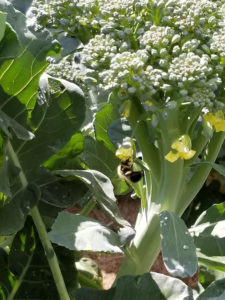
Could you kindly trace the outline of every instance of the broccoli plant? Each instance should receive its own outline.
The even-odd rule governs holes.
[[[42,199],[44,193],[42,189],[44,176],[40,184],[40,166],[54,170],[53,178],[57,182],[55,175],[71,178],[75,176],[81,178],[89,187],[94,196],[88,206],[87,211],[96,202],[107,211],[115,222],[121,227],[119,241],[117,234],[88,219],[83,215],[77,217],[75,226],[74,219],[67,211],[59,214],[48,237],[44,229],[45,239],[66,246],[70,249],[89,250],[94,233],[97,241],[107,240],[101,237],[110,236],[107,249],[116,252],[124,251],[125,257],[118,275],[118,286],[123,285],[119,279],[124,275],[140,275],[149,271],[161,249],[166,266],[172,275],[184,277],[191,276],[196,272],[197,266],[196,250],[191,234],[197,238],[206,227],[212,215],[220,221],[224,218],[224,205],[213,208],[199,218],[194,227],[189,230],[179,218],[192,201],[204,183],[212,167],[219,168],[214,162],[224,141],[225,122],[224,115],[225,19],[225,1],[197,0],[128,0],[124,1],[86,0],[58,0],[52,1],[34,0],[27,14],[27,25],[31,31],[46,33],[48,29],[51,34],[62,46],[61,56],[48,56],[49,65],[40,80],[40,91],[37,104],[27,102],[25,126],[31,135],[25,136],[25,141],[37,137],[32,142],[8,142],[7,149],[16,168],[25,171],[20,173],[22,187],[26,189],[30,181],[38,186]],[[121,217],[114,203],[115,198],[109,178],[97,170],[88,170],[89,163],[81,165],[87,170],[56,170],[53,164],[77,143],[77,135],[68,148],[65,144],[81,125],[83,121],[83,101],[81,107],[81,116],[66,110],[71,102],[68,93],[74,98],[83,99],[83,94],[74,83],[81,85],[95,107],[94,126],[88,124],[89,118],[85,122],[85,134],[93,129],[96,137],[102,142],[107,151],[113,151],[113,156],[118,165],[118,173],[142,200],[135,227],[135,235],[129,223]],[[45,100],[46,94],[55,96],[60,105],[54,112]],[[20,93],[22,88],[17,91],[6,90],[8,82],[5,82],[3,104],[7,107],[11,100],[7,95]],[[41,219],[35,205],[31,212],[34,222]],[[51,114],[57,119],[60,133],[55,133]],[[10,139],[9,127],[15,128],[15,124],[11,122],[3,131]],[[137,281],[137,285],[149,281],[148,274]],[[215,226],[214,233],[221,238],[221,226]],[[64,288],[60,299],[69,299]],[[100,243],[96,243],[95,251],[103,251]],[[12,110],[12,117],[17,118],[24,111],[16,113]],[[47,113],[38,110],[44,102]],[[70,226],[78,231],[68,236]],[[36,161],[31,159],[33,152],[40,159]],[[209,256],[218,256],[217,250],[210,252]],[[107,115],[107,119],[101,125],[99,120]],[[83,231],[90,235],[83,241],[84,236]],[[102,137],[97,136],[101,127]],[[32,166],[39,171],[35,175]],[[61,120],[61,109],[65,114]],[[14,227],[8,234],[15,233]],[[219,245],[221,255],[225,256]],[[19,224],[23,226],[24,218]],[[62,129],[59,122],[65,125]],[[126,277],[130,284],[135,285]],[[103,149],[102,143],[98,148]],[[51,130],[56,134],[51,135]],[[62,204],[56,203],[62,208]]]
[[[64,59],[71,68],[65,68],[64,76],[68,76],[68,72],[74,67],[74,61],[79,60],[79,68],[74,76],[95,92],[97,96],[107,95],[108,103],[119,113],[122,122],[128,122],[131,130],[130,142],[124,145],[121,139],[117,154],[123,164],[128,160],[131,173],[137,164],[142,166],[144,177],[141,184],[130,183],[141,199],[141,206],[135,227],[136,234],[126,252],[126,256],[118,276],[129,274],[141,274],[149,270],[158,255],[161,246],[160,231],[160,222],[168,218],[164,216],[165,210],[181,216],[200,189],[206,179],[224,140],[225,123],[224,114],[224,68],[225,64],[224,17],[225,1],[211,1],[207,0],[195,1],[170,0],[154,1],[143,0],[115,1],[73,1],[63,0],[47,2],[38,0],[33,2],[31,10],[30,26],[38,30],[46,27],[58,35],[63,32],[68,39],[79,38],[82,44],[73,57]],[[140,153],[143,158],[142,162],[136,160],[134,146]],[[51,71],[57,72],[57,63],[51,65]]]

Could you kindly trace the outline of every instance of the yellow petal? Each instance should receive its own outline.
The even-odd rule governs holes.
[[[189,136],[187,135],[182,135],[181,137],[174,142],[172,143],[171,148],[178,151],[179,152],[189,152],[187,151],[191,150],[191,140]]]
[[[184,144],[177,140],[178,141],[173,142],[171,146],[171,148],[179,152],[184,152],[189,150],[186,150],[186,148]]]
[[[225,131],[225,120],[223,120],[215,122],[214,126],[216,131],[216,132]]]
[[[125,161],[128,159],[130,160],[133,159],[133,149],[132,147],[124,148],[126,147],[122,147],[117,150],[115,156],[116,154],[116,158],[117,156],[120,160]]]
[[[207,113],[204,117],[207,122],[208,122],[215,128],[216,132],[225,131],[225,124],[224,115],[222,111],[220,110],[221,111],[217,111],[215,114],[211,113]]]
[[[215,116],[211,113],[207,113],[204,117],[204,119],[208,122],[213,126],[214,126],[215,120]]]
[[[195,155],[196,151],[195,150],[191,150],[187,152],[182,152],[178,153],[180,157],[181,158],[186,160],[190,159]]]
[[[172,163],[176,161],[179,157],[179,153],[173,153],[171,150],[165,157],[165,159]]]

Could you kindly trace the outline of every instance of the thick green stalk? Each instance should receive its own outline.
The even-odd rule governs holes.
[[[146,122],[142,119],[144,112],[139,104],[138,99],[135,99],[132,103],[128,120],[134,132],[134,135],[137,140],[137,142],[142,152],[143,158],[149,167],[153,178],[151,179],[155,180],[159,175],[159,163],[160,163],[159,159],[158,152],[155,146],[148,140],[149,136],[148,130],[146,124]]]
[[[184,181],[185,179],[181,172],[185,173],[183,160],[175,163],[166,163],[163,172],[166,172],[165,176],[166,176],[165,180],[161,182],[162,186],[159,187],[161,191],[158,195],[157,187],[153,187],[154,193],[149,201],[150,201],[150,209],[147,214],[147,218],[143,212],[141,216],[139,216],[136,231],[137,232],[129,251],[127,251],[126,256],[119,272],[118,277],[130,274],[137,275],[149,271],[157,256],[160,250],[161,245],[160,238],[160,229],[158,213],[163,210],[170,210],[181,216],[184,211],[191,202],[204,183],[208,175],[211,168],[210,166],[205,165],[198,167],[190,181],[186,185]],[[225,133],[215,134],[208,146],[208,152],[205,158],[205,160],[213,162],[216,158],[224,140]]]
[[[41,216],[37,207],[34,207],[31,211],[30,213],[32,217],[39,235],[42,244],[53,276],[57,289],[59,295],[61,300],[70,300],[62,275],[59,265],[59,263],[52,245],[48,237],[47,231]],[[26,186],[27,188],[28,182],[20,164],[19,160],[9,140],[7,143],[7,149],[12,160],[15,166],[19,168],[21,171],[20,170],[19,176],[22,186],[25,190]]]
[[[197,169],[190,180],[189,181],[184,187],[180,196],[181,201],[178,203],[177,207],[176,212],[178,215],[182,215],[185,210],[194,198],[199,191],[203,185],[208,176],[209,173],[212,167],[208,165],[202,165],[198,167],[197,168]],[[220,132],[222,133],[215,133],[213,137],[209,143],[206,156],[205,156],[203,161],[205,161],[214,162],[216,159],[224,141],[225,137],[225,133]]]
[[[139,215],[136,225],[136,234],[131,246],[124,259],[123,263],[119,272],[118,277],[129,274],[136,275],[142,274],[149,271],[159,253],[161,246],[160,232],[159,213],[164,210],[175,210],[178,199],[177,199],[183,183],[183,178],[182,174],[183,168],[183,162],[181,160],[175,164],[167,164],[167,170],[165,171],[167,175],[162,186],[152,186],[152,192],[151,199],[148,199],[148,204],[147,213],[144,212]],[[177,176],[182,178],[178,180]]]
[[[153,213],[149,220],[145,220],[143,214],[142,217],[143,217],[139,222],[138,229],[142,236],[141,238],[139,235],[139,243],[134,241],[131,246],[126,252],[126,255],[124,259],[121,267],[117,276],[117,278],[126,275],[139,275],[149,271],[151,266],[152,266],[159,253],[161,245],[160,233],[159,218],[158,213]]]
[[[180,131],[179,120],[179,114],[176,110],[169,111],[166,118],[159,114],[159,125],[156,130],[158,135],[158,154],[147,142],[148,136],[148,132],[144,126],[146,123],[142,121],[143,127],[139,121],[139,126],[136,125],[141,116],[140,110],[137,103],[133,104],[133,110],[130,111],[129,121],[132,127],[136,126],[135,137],[142,152],[145,161],[149,166],[151,170],[151,182],[146,180],[147,186],[147,207],[139,213],[136,224],[136,235],[130,248],[126,251],[126,255],[118,275],[118,277],[130,274],[137,275],[149,271],[157,256],[161,248],[160,234],[159,213],[164,210],[169,210],[174,212],[180,216],[184,210],[191,202],[203,184],[211,168],[208,166],[202,166],[197,170],[188,184],[185,181],[190,168],[189,164],[180,159],[173,163],[166,161],[164,156],[170,151],[171,143],[185,133]],[[220,148],[224,139],[221,135],[215,134],[215,136],[209,144],[207,157],[204,160],[214,161],[218,154]],[[208,140],[203,137],[195,142],[197,152],[201,152]]]

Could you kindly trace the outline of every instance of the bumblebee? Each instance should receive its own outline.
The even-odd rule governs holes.
[[[116,151],[116,155],[120,160],[121,161],[119,167],[118,165],[117,171],[118,175],[123,179],[129,184],[138,182],[142,178],[143,174],[143,171],[135,170],[134,169],[134,160],[136,152],[135,146],[134,142],[130,139],[128,141],[126,138],[122,146]]]
[[[126,161],[122,161],[118,167],[117,172],[118,170],[118,175],[128,183],[133,182],[131,183],[135,183],[142,179],[143,173],[143,171],[134,171],[133,168],[133,162],[128,159]]]

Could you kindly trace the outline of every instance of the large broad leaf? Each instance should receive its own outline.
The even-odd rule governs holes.
[[[21,144],[20,140],[13,143],[23,169],[26,170],[26,176],[28,177],[34,178],[34,169],[40,166],[44,161],[57,152],[68,142],[71,137],[80,127],[84,119],[85,107],[83,92],[74,84],[64,80],[51,77],[46,74],[41,76],[40,84],[41,92],[40,99],[36,104],[30,118],[29,122],[35,134],[35,139],[27,143]],[[61,90],[51,95],[51,84],[55,84],[60,87]]]
[[[10,138],[12,138],[13,137],[11,133],[11,131],[14,133],[17,138],[23,140],[28,141],[34,138],[35,136],[33,133],[27,130],[17,122],[11,118],[6,115],[3,111],[0,111],[0,127],[3,132]]]
[[[121,118],[112,122],[108,130],[108,133],[110,140],[117,149],[122,143],[124,138],[127,137],[131,137],[132,135],[132,131],[131,127],[128,122],[126,118]]]
[[[84,151],[81,156],[81,158],[88,167],[88,168],[92,169],[97,170],[101,172],[111,179],[115,176],[117,168],[120,162],[118,158],[115,156],[115,152],[108,149],[102,141],[95,140],[95,139],[89,136],[88,135],[85,139],[84,147]]]
[[[16,234],[13,240],[9,254],[4,253],[0,248],[0,299],[32,299],[47,300],[58,299],[57,291],[55,285],[48,263],[47,259],[34,227],[32,220],[28,218],[23,229]],[[63,275],[66,280],[68,290],[71,292],[71,300],[75,287],[76,289],[76,271],[74,267],[74,254],[64,248],[57,247],[55,250],[58,258]]]
[[[97,170],[109,177],[113,184],[114,188],[114,193],[118,195],[121,194],[126,194],[129,192],[129,188],[125,181],[120,178],[117,173],[117,168],[120,162],[118,158],[115,155],[115,149],[111,150],[107,145],[103,139],[95,139],[89,136],[85,137],[84,150],[80,157],[81,159],[89,169]]]
[[[46,56],[55,53],[58,48],[52,45],[51,41],[46,34],[36,36],[29,31],[26,27],[26,18],[21,12],[17,10],[6,0],[0,0],[0,9],[8,13],[6,33],[0,45],[0,109],[2,122],[0,122],[1,133],[4,134],[5,151],[3,167],[4,176],[8,175],[8,180],[4,180],[4,186],[1,186],[2,192],[8,195],[6,204],[1,211],[2,223],[1,229],[2,234],[11,234],[19,230],[22,226],[27,214],[34,204],[33,198],[21,197],[24,187],[38,178],[38,185],[45,185],[45,179],[39,181],[40,165],[52,155],[56,153],[68,142],[71,137],[80,127],[84,118],[85,106],[83,93],[76,85],[63,80],[58,79],[43,75],[39,81],[40,77],[47,65]],[[8,172],[8,167],[5,162],[13,166],[15,170],[21,169],[16,181],[13,172]],[[38,95],[39,84],[40,82],[40,89]]]
[[[115,147],[114,146],[110,140],[108,136],[108,129],[110,125],[113,121],[119,117],[118,112],[116,111],[114,106],[110,103],[106,104],[103,109],[98,112],[95,116],[94,124],[96,137],[98,141],[103,141],[107,148],[113,151],[115,151]]]
[[[117,285],[109,290],[105,291],[99,291],[93,290],[89,288],[84,288],[77,290],[76,295],[76,299],[81,300],[86,300],[90,299],[95,300],[123,300],[127,299],[132,300],[145,300],[149,299],[160,300],[172,300],[176,299],[183,300],[193,300],[192,290],[181,281],[161,274],[153,273],[148,273],[140,276],[125,276],[119,279]]]
[[[0,41],[1,41],[3,37],[5,32],[6,22],[7,13],[4,13],[0,11]]]
[[[22,190],[14,195],[9,203],[4,206],[0,209],[0,235],[5,236],[3,235],[8,235],[12,234],[16,232],[22,228],[26,219],[27,215],[32,208],[37,204],[40,198],[40,192],[38,187],[33,184],[27,186],[27,188]]]
[[[162,244],[162,249],[163,259],[167,269],[174,276],[187,277],[191,277],[196,273],[197,269],[197,259],[195,246],[192,238],[189,233],[184,221],[174,214],[174,213],[166,211],[160,212],[160,221]]]
[[[43,165],[49,169],[51,170],[64,169],[72,169],[79,168],[80,164],[80,160],[77,156],[83,151],[84,147],[84,138],[82,134],[83,133],[77,132],[79,133],[74,134],[66,145],[58,152],[54,155],[49,158]]]
[[[48,235],[52,242],[65,247],[71,250],[75,250],[80,251],[85,250],[85,251],[108,252],[121,253],[120,245],[121,245],[120,241],[116,233],[111,230],[105,226],[98,222],[93,219],[79,215],[77,215],[67,212],[61,212],[58,216],[53,225],[51,230]]]
[[[129,223],[129,222],[124,219],[121,215],[118,207],[116,203],[116,199],[113,191],[113,187],[108,177],[101,173],[97,171],[93,170],[60,170],[53,173],[64,177],[75,176],[81,178],[88,186],[94,195],[97,202],[102,209],[108,214],[110,218],[114,221],[120,226],[122,227],[119,232],[121,239],[124,243],[129,243],[134,236],[135,232]]]
[[[197,220],[195,224],[191,227],[190,231],[194,236],[195,243],[197,248],[204,254],[210,256],[225,256],[225,202],[213,205],[207,210],[202,213]]]
[[[15,0],[0,0],[0,10],[7,13],[8,14],[7,18],[7,22],[10,26],[13,31],[15,32],[20,43],[21,44],[25,44],[29,43],[31,39],[35,40],[34,36],[26,26],[26,19],[25,15],[18,10],[19,8],[23,13],[25,9],[22,9],[21,4],[22,1],[19,0],[14,1],[18,3],[14,6],[11,2],[15,2],[13,1]],[[39,39],[43,39],[43,37],[42,32],[39,37]],[[26,1],[27,0],[23,1],[23,5],[24,5]],[[45,34],[49,35],[47,32]]]
[[[225,278],[218,280],[214,282],[195,300],[224,300],[225,298]]]
[[[57,39],[60,43],[61,44],[63,49],[62,48],[61,55],[64,56],[65,56],[74,52],[80,45],[81,44],[79,40],[75,38],[68,37],[68,35],[64,32],[58,35]]]
[[[27,9],[28,9],[32,2],[32,0],[9,0],[18,11],[19,9],[22,13],[26,13]]]
[[[41,184],[41,200],[46,203],[56,207],[63,208],[71,207],[80,201],[80,199],[84,197],[88,190],[85,184],[81,182],[80,181],[79,179],[73,180],[65,180],[55,176],[45,174],[45,175],[42,173],[44,177],[40,178],[41,181],[43,181],[45,177],[46,181],[45,184]]]

